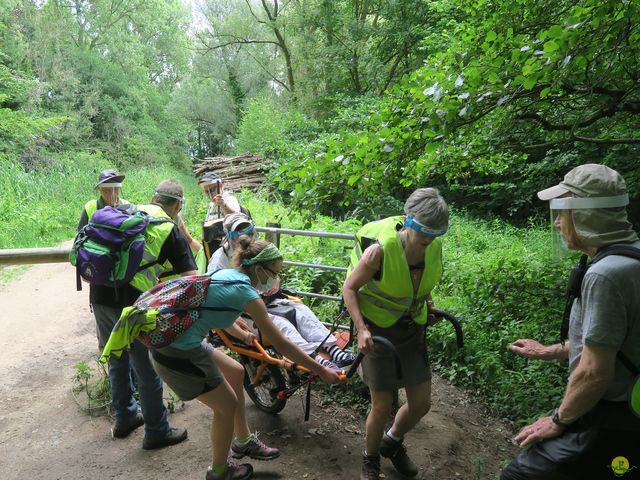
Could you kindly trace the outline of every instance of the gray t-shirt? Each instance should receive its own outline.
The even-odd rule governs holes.
[[[640,368],[640,261],[628,257],[612,255],[601,260],[588,269],[583,281],[581,292],[582,298],[575,301],[571,312],[569,338],[570,342],[569,363],[571,372],[577,367],[584,344],[596,345],[617,351],[621,350],[630,359],[633,364]],[[617,358],[614,379],[604,395],[604,400],[621,401],[625,399],[633,375]],[[640,249],[640,242],[636,242],[631,245]]]

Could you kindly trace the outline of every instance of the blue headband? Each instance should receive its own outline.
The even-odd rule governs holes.
[[[434,230],[430,229],[417,221],[411,215],[407,215],[405,220],[403,226],[410,228],[425,236],[432,237],[437,237],[443,235],[447,232],[447,228],[442,229],[438,230]]]
[[[231,240],[233,240],[240,237],[244,235],[248,236],[252,236],[255,230],[253,225],[248,226],[244,228],[244,229],[236,231],[231,231],[227,232],[227,237]]]

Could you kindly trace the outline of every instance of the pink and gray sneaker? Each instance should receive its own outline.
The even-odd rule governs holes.
[[[252,434],[249,440],[246,444],[240,445],[235,438],[231,444],[232,456],[235,458],[241,458],[245,456],[248,456],[253,459],[260,460],[271,460],[280,456],[280,452],[279,449],[270,447],[260,440],[257,432]]]

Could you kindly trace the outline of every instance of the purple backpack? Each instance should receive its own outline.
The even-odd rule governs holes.
[[[93,214],[88,224],[79,231],[75,238],[70,254],[70,262],[76,267],[78,275],[78,290],[81,289],[80,277],[92,285],[101,285],[115,288],[129,283],[140,268],[145,247],[145,229],[150,223],[172,221],[167,219],[155,219],[140,211],[129,212],[127,210],[106,206]],[[153,264],[149,263],[145,268]]]

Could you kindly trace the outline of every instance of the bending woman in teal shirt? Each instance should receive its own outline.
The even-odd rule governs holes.
[[[206,480],[243,480],[251,477],[253,470],[250,464],[239,465],[227,460],[230,447],[234,457],[239,458],[246,456],[265,461],[279,456],[279,450],[267,446],[251,433],[246,419],[243,386],[244,370],[242,365],[219,349],[215,349],[203,339],[212,328],[230,328],[241,312],[246,312],[279,352],[317,374],[327,383],[338,383],[340,379],[336,371],[319,364],[286,338],[269,319],[265,305],[254,287],[263,288],[276,281],[283,262],[282,255],[273,244],[262,241],[242,245],[235,254],[232,263],[236,269],[220,270],[212,275],[212,280],[224,280],[224,285],[212,281],[204,306],[224,308],[224,311],[202,311],[199,319],[181,336],[168,347],[150,351],[153,365],[159,375],[182,400],[197,399],[212,409],[214,414],[211,430],[211,437],[213,456],[212,465],[207,471]]]

